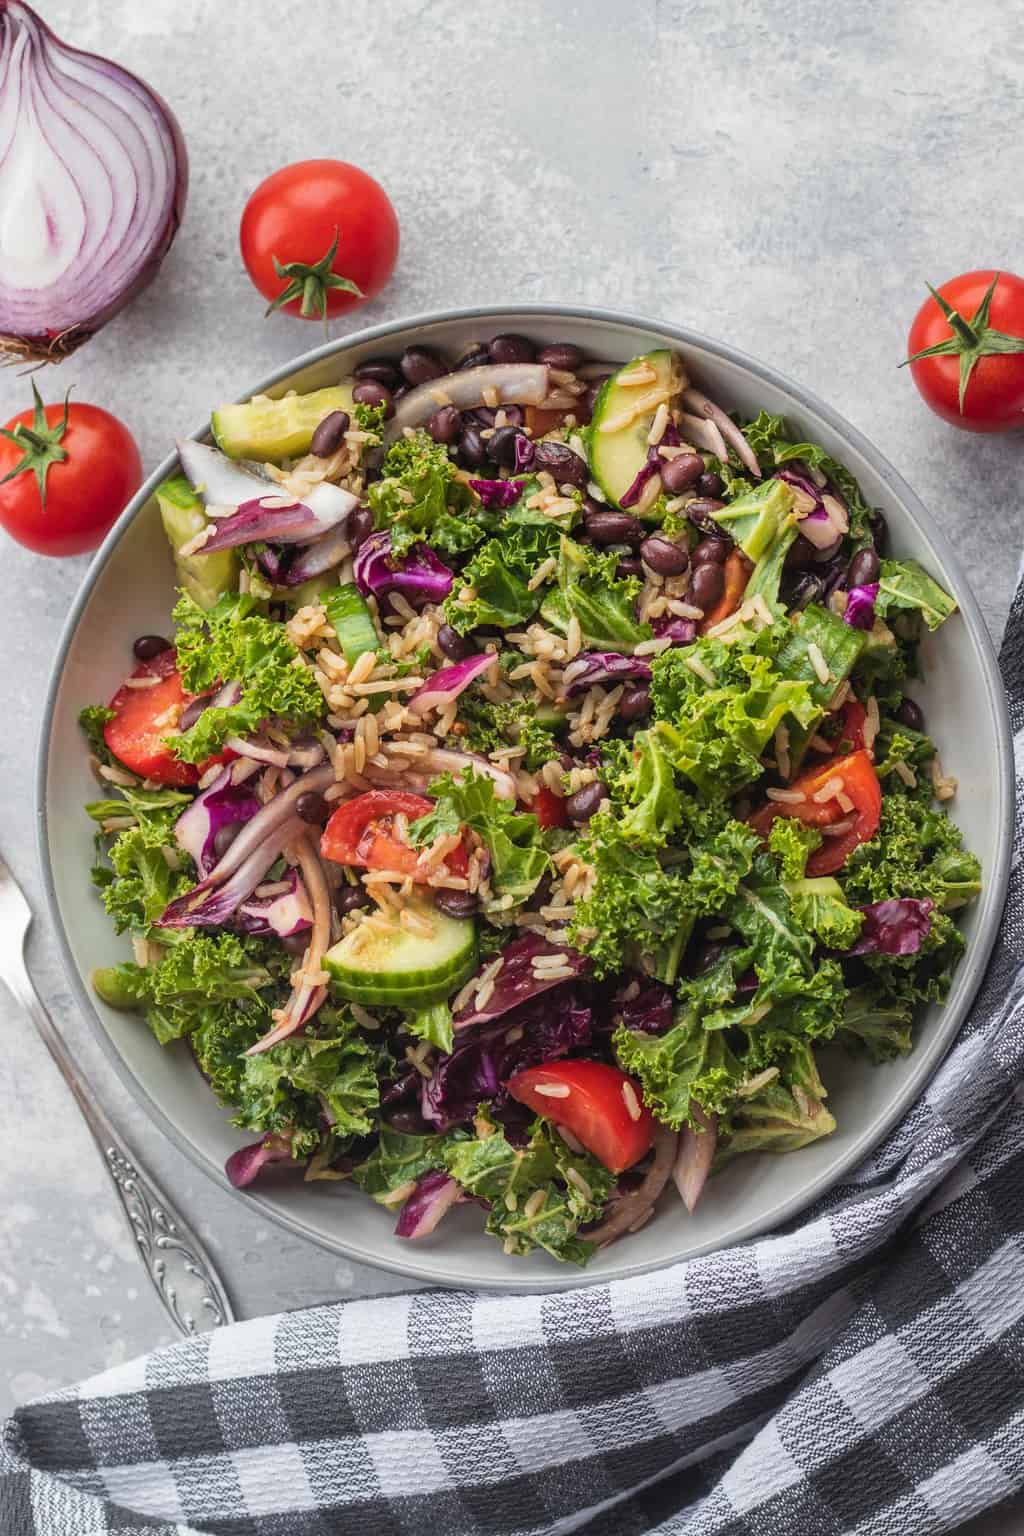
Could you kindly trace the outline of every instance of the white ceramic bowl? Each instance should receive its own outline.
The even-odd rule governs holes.
[[[606,312],[543,305],[431,315],[375,328],[318,349],[246,393],[314,389],[335,381],[372,354],[399,353],[412,340],[455,351],[472,340],[512,330],[545,342],[574,340],[592,357],[623,360],[657,346],[680,347],[689,370],[717,401],[750,417],[763,408],[786,415],[799,439],[817,440],[856,473],[868,502],[884,508],[895,554],[916,557],[957,596],[962,613],[924,644],[927,681],[918,691],[947,769],[961,781],[954,813],[983,864],[985,891],[963,919],[968,946],[947,1005],[923,1018],[912,1056],[878,1068],[835,1052],[822,1066],[838,1128],[834,1135],[790,1156],[745,1156],[712,1181],[692,1218],[669,1191],[653,1223],[598,1255],[583,1274],[541,1255],[512,1259],[482,1229],[479,1210],[457,1208],[431,1238],[415,1243],[393,1237],[394,1216],[345,1184],[290,1181],[238,1196],[259,1212],[339,1253],[428,1282],[533,1291],[626,1276],[750,1237],[793,1216],[857,1163],[919,1095],[955,1035],[980,980],[997,928],[1006,888],[1012,809],[1011,738],[995,656],[981,616],[950,548],[910,489],[864,438],[822,403],[771,370],[688,330]],[[151,493],[177,462],[170,456],[143,486],[99,550],[66,623],[45,710],[37,782],[40,852],[50,907],[76,996],[118,1071],[159,1126],[194,1162],[224,1186],[223,1160],[244,1140],[203,1084],[184,1045],[161,1049],[139,1018],[101,1005],[85,979],[92,968],[126,958],[126,940],[115,937],[89,884],[93,829],[80,806],[95,794],[76,720],[81,706],[111,696],[130,662],[130,643],[137,634],[164,630],[173,600],[172,565]],[[168,422],[168,442],[180,427]]]

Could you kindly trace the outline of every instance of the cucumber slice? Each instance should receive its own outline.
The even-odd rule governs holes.
[[[365,651],[376,651],[381,643],[373,618],[365,599],[352,582],[337,587],[323,597],[328,619],[335,630],[345,658],[351,668]]]
[[[647,440],[658,407],[643,409],[636,417],[629,414],[651,396],[678,392],[681,376],[679,360],[672,351],[661,349],[633,359],[605,382],[595,402],[588,436],[590,473],[612,505],[617,507],[646,461],[649,446]],[[647,363],[658,377],[649,384],[623,386],[618,380]]]
[[[453,919],[438,911],[428,897],[416,896],[407,905],[431,927],[430,937],[397,926],[385,931],[361,925],[330,949],[322,962],[332,978],[332,990],[344,999],[362,1004],[416,1009],[445,999],[472,974],[477,962],[475,925],[472,919]]]
[[[257,462],[274,462],[303,455],[308,451],[316,428],[326,415],[335,410],[353,411],[352,384],[345,383],[302,395],[293,395],[278,400],[260,399],[241,404],[226,404],[211,414],[211,430],[218,447],[232,459],[252,459]]]
[[[225,592],[237,590],[239,563],[236,551],[229,549],[206,555],[200,553],[182,557],[177,551],[208,524],[202,502],[183,475],[177,475],[162,483],[155,492],[165,534],[172,548],[176,572],[180,583],[197,604],[205,610],[211,609]]]

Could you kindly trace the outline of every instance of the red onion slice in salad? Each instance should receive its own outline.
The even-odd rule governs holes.
[[[616,1198],[611,1213],[595,1228],[583,1234],[588,1241],[602,1248],[645,1222],[671,1175],[676,1160],[679,1137],[677,1133],[662,1125],[656,1125],[654,1135],[654,1158],[640,1186],[634,1191]]]
[[[267,1165],[277,1162],[288,1162],[298,1166],[292,1156],[291,1145],[286,1137],[270,1132],[258,1142],[239,1148],[228,1157],[225,1163],[225,1173],[234,1188],[245,1188],[254,1182]]]
[[[242,503],[232,515],[211,525],[212,533],[198,548],[206,554],[255,542],[267,542],[278,545],[308,544],[339,529],[359,503],[354,495],[325,481],[307,493],[304,502],[296,502],[279,493],[273,493]]]
[[[460,696],[463,691],[495,664],[497,658],[494,653],[481,653],[434,673],[409,699],[408,708],[416,714],[422,716],[434,709],[443,709]]]
[[[192,858],[201,877],[209,874],[217,864],[214,848],[217,833],[224,827],[249,821],[259,814],[262,805],[247,782],[235,785],[228,765],[218,776],[180,815],[174,827],[174,837],[178,846]]]
[[[322,961],[330,942],[332,903],[322,864],[312,840],[306,835],[295,840],[294,853],[312,903],[313,919],[309,945],[295,975],[291,997],[277,1025],[249,1049],[245,1055],[259,1055],[294,1033],[316,1012],[327,995],[326,988],[318,979]]]
[[[682,403],[698,417],[703,417],[713,423],[727,443],[734,448],[741,462],[756,479],[760,479],[762,474],[758,460],[742,432],[725,411],[700,391],[692,387],[685,390],[682,395]]]
[[[432,1170],[420,1176],[415,1189],[403,1207],[395,1229],[395,1236],[413,1240],[424,1237],[433,1232],[444,1215],[460,1199],[461,1189],[456,1181],[440,1170]]]
[[[717,1145],[718,1115],[707,1116],[694,1102],[692,1109],[695,1117],[702,1128],[699,1132],[688,1126],[684,1127],[680,1137],[678,1152],[672,1171],[674,1182],[687,1209],[692,1215],[711,1169]]]
[[[260,936],[290,937],[312,928],[313,914],[305,887],[294,868],[289,868],[279,883],[287,889],[262,897],[257,894],[239,906],[235,914],[235,924],[248,934]]]
[[[257,845],[227,878],[218,879],[219,866],[194,888],[169,904],[154,926],[160,928],[179,929],[193,927],[222,926],[253,892],[280,856],[285,846],[306,824],[293,815],[269,830],[262,842]],[[258,815],[247,826],[252,827],[260,820]],[[245,834],[244,830],[234,842],[240,842]]]
[[[397,404],[394,417],[385,426],[385,442],[389,443],[401,435],[405,429],[423,426],[439,407],[438,395],[442,395],[461,412],[488,404],[484,394],[493,391],[498,405],[517,404],[540,405],[549,392],[548,367],[542,364],[511,363],[484,366],[442,376],[410,390]]]
[[[237,507],[248,501],[279,490],[277,482],[229,458],[216,447],[190,439],[176,440],[179,461],[183,471],[196,492],[207,505]]]
[[[679,422],[679,431],[684,440],[713,454],[724,462],[728,455],[727,445],[718,427],[714,422],[692,414],[682,413]]]

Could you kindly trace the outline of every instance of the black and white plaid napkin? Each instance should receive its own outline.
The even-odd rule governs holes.
[[[1024,1486],[1024,1021],[1024,817],[1019,814],[1008,904],[985,983],[968,1024],[922,1100],[858,1172],[796,1223],[770,1237],[629,1281],[527,1299],[440,1291],[357,1301],[244,1323],[165,1349],[17,1412],[0,1451],[1,1536],[197,1536],[564,1536],[889,1536],[947,1532],[984,1509],[1013,1503]],[[1015,736],[1024,729],[1024,587],[1015,596],[1001,658]]]

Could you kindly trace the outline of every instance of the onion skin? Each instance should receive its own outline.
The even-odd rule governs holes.
[[[12,89],[7,77],[18,42],[26,37],[25,49],[34,57],[56,55],[88,69],[91,85],[112,112],[111,99],[102,90],[102,77],[117,81],[136,101],[140,115],[147,109],[149,121],[156,129],[163,150],[173,164],[173,186],[159,222],[140,249],[115,291],[91,304],[83,297],[78,315],[72,290],[82,275],[88,288],[96,286],[100,267],[111,257],[108,251],[83,274],[73,267],[69,278],[66,272],[48,289],[47,302],[68,311],[57,325],[19,323],[17,300],[27,309],[36,308],[26,288],[5,287],[0,276],[0,362],[59,363],[78,349],[151,283],[183,219],[188,189],[188,159],[184,139],[175,116],[161,96],[136,75],[111,60],[64,43],[23,0],[0,0],[0,92]],[[78,114],[69,121],[89,142],[82,123],[93,111],[78,98]],[[51,108],[55,115],[68,106],[64,96]],[[89,86],[76,81],[77,88],[87,90]]]

